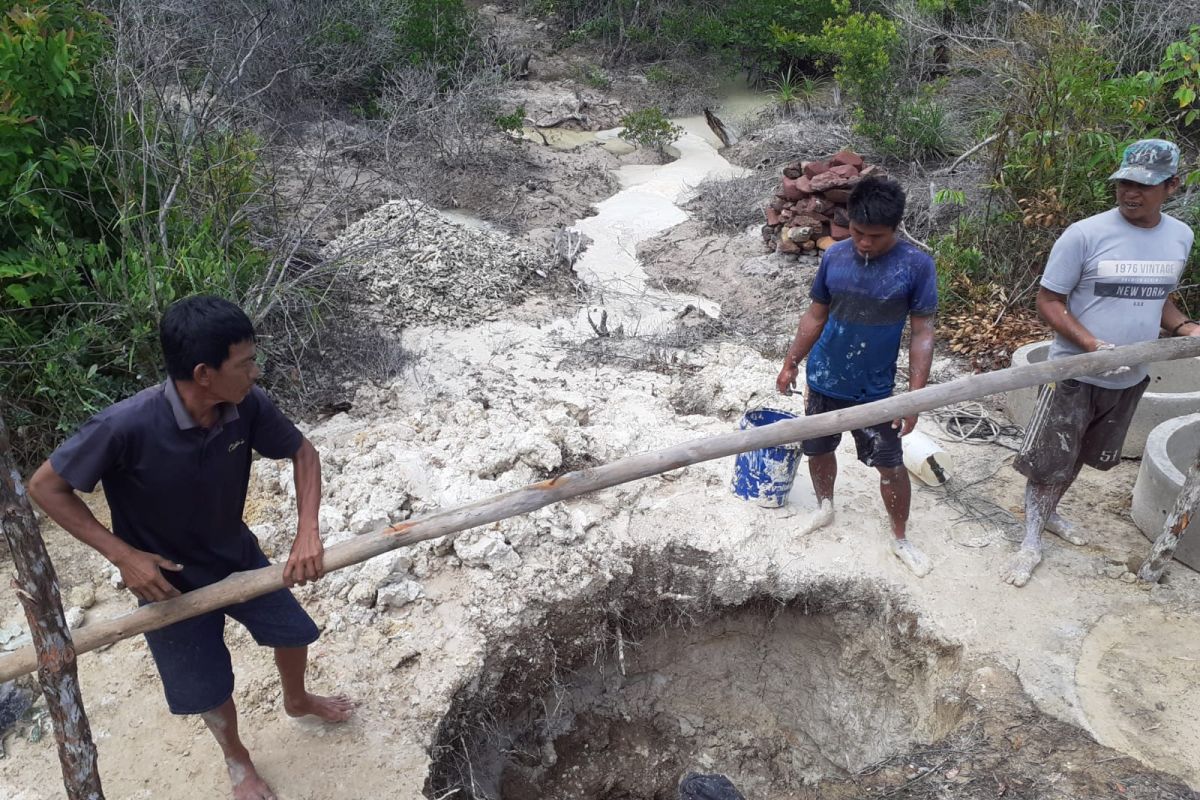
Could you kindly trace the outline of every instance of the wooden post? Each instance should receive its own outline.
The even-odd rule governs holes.
[[[523,514],[563,500],[709,460],[878,424],[958,402],[1059,380],[1104,372],[1118,367],[1200,356],[1200,337],[1176,337],[969,376],[859,406],[828,413],[779,422],[772,425],[687,441],[664,449],[636,454],[597,467],[583,469],[489,498],[384,528],[328,548],[324,561],[327,572],[357,564],[395,549]],[[80,631],[74,644],[81,653],[282,588],[283,563],[267,567],[234,574],[221,581],[168,600],[148,604],[120,617],[92,622]],[[30,647],[0,657],[0,681],[26,674],[35,668],[38,660]]]
[[[1138,570],[1138,578],[1143,582],[1156,583],[1161,577],[1167,565],[1173,557],[1179,541],[1194,516],[1200,503],[1200,451],[1188,471],[1171,512],[1166,519],[1163,531],[1153,544],[1150,554]]]
[[[47,703],[54,730],[68,800],[104,800],[97,763],[97,753],[83,705],[77,674],[76,653],[64,615],[57,578],[19,474],[12,461],[7,427],[0,417],[0,520],[18,575],[14,584],[28,622],[36,652],[39,682]]]

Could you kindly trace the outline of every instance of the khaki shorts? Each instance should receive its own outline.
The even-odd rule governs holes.
[[[1019,472],[1035,483],[1060,483],[1071,479],[1078,465],[1084,464],[1103,471],[1118,465],[1125,437],[1138,403],[1149,382],[1148,377],[1140,383],[1125,389],[1108,389],[1073,380],[1065,380],[1043,386],[1014,466]]]

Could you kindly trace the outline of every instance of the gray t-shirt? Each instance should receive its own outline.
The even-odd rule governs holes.
[[[1054,244],[1040,285],[1068,297],[1069,312],[1098,339],[1120,346],[1157,339],[1163,305],[1170,292],[1176,288],[1191,250],[1194,234],[1189,226],[1165,214],[1155,228],[1142,228],[1127,222],[1116,208],[1071,224]],[[1114,376],[1087,376],[1078,380],[1104,388],[1123,389],[1140,383],[1149,373],[1144,365]],[[1062,336],[1056,335],[1048,358],[1053,359],[1078,354],[1083,351]]]

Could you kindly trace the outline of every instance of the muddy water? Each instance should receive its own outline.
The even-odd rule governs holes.
[[[575,264],[575,271],[594,294],[596,305],[580,314],[577,327],[585,333],[590,332],[587,315],[597,322],[603,314],[611,331],[621,330],[627,335],[653,334],[669,329],[682,314],[698,311],[716,318],[720,312],[719,303],[700,297],[673,293],[652,286],[636,254],[637,246],[689,218],[681,206],[694,197],[696,187],[706,179],[740,176],[747,171],[731,164],[719,153],[720,142],[708,128],[702,116],[674,119],[685,131],[670,149],[675,159],[662,165],[624,165],[617,174],[622,190],[596,205],[596,215],[579,220],[574,227],[592,241]],[[734,94],[717,109],[720,115],[727,106],[740,116],[765,106],[765,96],[744,90]],[[600,142],[618,141],[619,128],[594,134]]]

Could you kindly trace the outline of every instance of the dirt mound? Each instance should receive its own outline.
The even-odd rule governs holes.
[[[457,328],[478,322],[522,298],[531,282],[549,276],[553,257],[499,231],[456,223],[417,200],[392,201],[364,216],[327,247],[325,256],[355,264],[362,286],[362,311],[383,327],[396,330],[416,324],[439,323]]]

